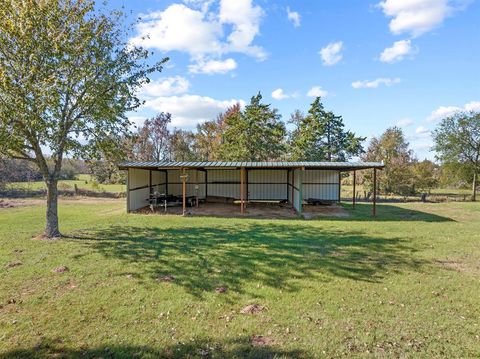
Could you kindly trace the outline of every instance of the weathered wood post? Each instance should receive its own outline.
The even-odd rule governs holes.
[[[187,175],[185,169],[186,168],[183,168],[181,177],[182,179],[182,215],[185,216],[186,214],[186,179]]]
[[[372,215],[375,216],[376,216],[376,209],[377,185],[377,179],[376,168],[374,168],[373,171],[373,200]]]
[[[356,201],[356,170],[353,170],[353,191],[352,204],[352,208],[355,209]]]
[[[241,167],[240,172],[240,208],[241,214],[244,214],[244,201],[245,197],[244,188],[244,169],[245,168]]]

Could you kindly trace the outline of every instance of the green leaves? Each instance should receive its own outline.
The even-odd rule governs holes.
[[[433,138],[435,143],[434,148],[437,153],[437,158],[447,165],[451,168],[456,168],[456,172],[471,174],[472,186],[472,199],[476,200],[476,195],[477,179],[480,172],[480,113],[473,113],[459,112],[453,116],[443,119],[440,124],[433,133]]]
[[[250,102],[242,112],[239,108],[227,114],[224,119],[225,125],[225,130],[223,134],[223,141],[219,150],[221,159],[229,161],[264,161],[280,159],[284,155],[286,130],[284,123],[280,119],[281,117],[276,109],[271,109],[269,104],[265,104],[261,103],[262,97],[259,92],[257,95],[252,97]]]
[[[362,142],[366,139],[363,137],[357,137],[354,133],[344,130],[343,118],[325,110],[321,102],[321,98],[317,97],[312,104],[306,116],[298,111],[292,115],[291,122],[295,125],[295,129],[291,133],[289,146],[291,159],[301,161],[344,161],[363,152]]]
[[[385,164],[384,170],[378,172],[379,186],[380,191],[386,193],[394,193],[404,195],[414,194],[415,190],[414,179],[411,166],[414,162],[413,151],[409,148],[409,144],[406,140],[402,130],[397,127],[390,127],[380,137],[372,139],[365,154],[362,159],[366,161],[381,162]],[[364,177],[366,186],[372,189],[373,183],[371,173],[366,173]]]
[[[29,160],[36,163],[43,176],[48,188],[46,233],[47,237],[58,236],[57,199],[56,185],[61,171],[63,157],[67,154],[88,159],[104,155],[108,152],[120,154],[119,140],[129,133],[130,124],[126,117],[126,112],[136,109],[141,103],[134,93],[148,80],[149,73],[160,71],[167,58],[150,66],[146,62],[148,51],[127,44],[128,35],[122,25],[125,18],[118,10],[109,14],[96,11],[92,0],[0,0],[0,155]],[[51,159],[53,165],[47,164],[47,159]]]
[[[136,90],[148,80],[148,75],[161,69],[167,59],[148,66],[145,61],[148,55],[146,50],[130,46],[126,40],[128,36],[122,25],[124,17],[120,12],[100,13],[95,10],[93,0],[56,0],[34,1],[0,0],[0,138],[2,142],[0,152],[7,155],[33,159],[41,168],[47,152],[58,164],[66,153],[78,156],[92,157],[100,150],[108,150],[107,142],[114,142],[129,132],[129,123],[124,113],[135,109],[142,103],[135,95]],[[58,176],[58,170],[43,173],[46,178]]]

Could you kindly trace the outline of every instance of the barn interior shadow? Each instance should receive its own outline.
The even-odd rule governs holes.
[[[45,338],[37,345],[33,347],[14,349],[4,353],[0,353],[0,359],[50,358],[126,358],[193,358],[266,358],[309,358],[312,356],[302,350],[282,350],[277,348],[273,345],[258,346],[252,345],[250,337],[245,336],[235,339],[231,339],[220,341],[215,341],[201,338],[195,338],[190,342],[162,347],[142,346],[129,346],[105,345],[92,348],[72,349],[61,344],[62,340],[54,340]]]
[[[300,280],[330,281],[334,276],[358,281],[379,282],[389,273],[415,269],[422,265],[421,261],[413,257],[416,250],[405,240],[398,236],[386,237],[368,235],[360,231],[336,229],[329,230],[311,226],[306,221],[291,221],[280,223],[257,221],[223,225],[219,227],[203,226],[191,226],[171,227],[153,226],[139,227],[119,225],[72,235],[71,239],[82,243],[105,256],[122,260],[126,264],[125,269],[134,262],[137,280],[150,281],[167,276],[174,276],[173,284],[184,287],[192,295],[202,296],[205,291],[211,291],[220,286],[225,286],[230,291],[241,293],[246,291],[246,283],[255,283],[288,291],[296,291],[303,285]]]

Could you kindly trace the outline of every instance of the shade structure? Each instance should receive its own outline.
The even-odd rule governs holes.
[[[191,198],[198,205],[199,201],[206,202],[220,198],[233,203],[239,204],[239,212],[245,213],[248,204],[257,201],[288,203],[301,215],[304,203],[318,202],[340,202],[342,172],[371,169],[375,171],[384,167],[383,163],[377,162],[307,162],[303,161],[289,162],[282,161],[262,162],[229,161],[203,162],[151,161],[147,162],[133,161],[120,163],[119,168],[128,172],[127,181],[127,211],[135,211],[146,206],[154,194],[159,194],[181,198],[184,214],[186,203],[192,204]]]

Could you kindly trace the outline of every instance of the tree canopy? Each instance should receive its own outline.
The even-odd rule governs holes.
[[[150,73],[160,71],[166,59],[152,65],[147,64],[148,51],[127,44],[127,31],[124,27],[124,17],[120,12],[102,13],[95,10],[94,2],[89,0],[55,0],[33,1],[0,0],[0,154],[33,162],[39,167],[47,186],[47,222],[45,235],[51,237],[59,235],[57,211],[57,183],[65,154],[90,158],[117,148],[118,138],[128,133],[130,124],[125,114],[137,108],[142,103],[135,95],[136,90],[147,81]],[[52,165],[48,164],[47,158],[52,159]]]
[[[250,102],[243,111],[239,109],[232,111],[224,118],[225,128],[222,138],[222,143],[219,150],[220,156],[223,160],[240,161],[264,161],[280,159],[284,155],[286,131],[285,124],[281,121],[281,117],[276,109],[272,109],[270,104],[265,104],[261,102],[263,96],[259,93],[252,97]]]
[[[386,193],[409,194],[413,194],[414,190],[413,183],[413,178],[410,165],[414,161],[413,152],[409,147],[409,143],[407,142],[402,130],[398,127],[390,127],[379,137],[373,137],[366,152],[361,158],[366,161],[383,162],[385,166],[384,170],[379,172],[379,176],[380,190]],[[371,186],[372,181],[370,173],[365,175],[366,184]]]
[[[353,132],[344,130],[343,118],[334,114],[333,112],[325,110],[320,97],[317,97],[312,104],[306,116],[299,111],[293,113],[290,121],[295,127],[291,134],[289,144],[290,156],[292,160],[305,161],[345,161],[351,157],[360,155],[363,151],[362,143],[366,137],[357,137]]]
[[[449,164],[453,164],[458,170],[472,174],[472,200],[476,201],[476,190],[480,168],[480,113],[470,112],[458,112],[453,116],[443,119],[433,133],[434,148],[437,153],[437,158],[444,163]]]

